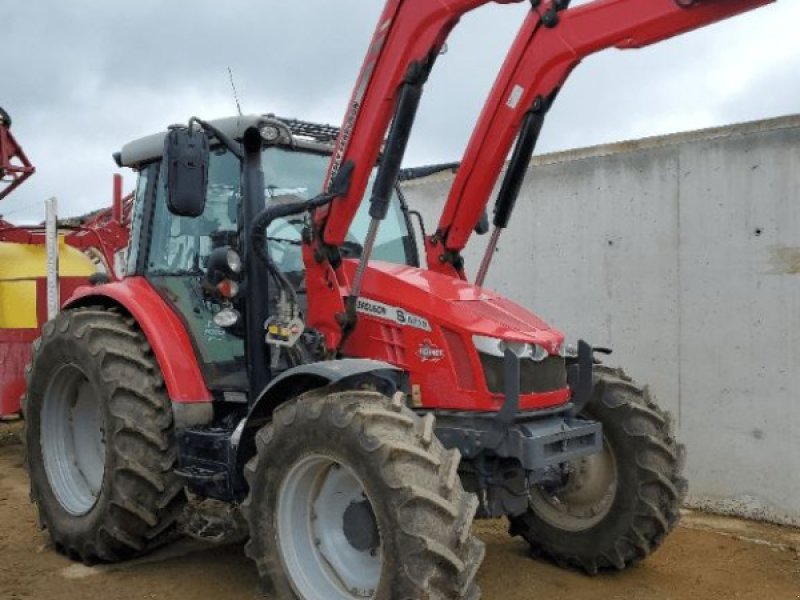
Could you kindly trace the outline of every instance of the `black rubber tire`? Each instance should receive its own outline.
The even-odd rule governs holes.
[[[372,502],[382,541],[384,561],[379,586],[373,600],[400,600],[425,598],[430,600],[477,599],[481,595],[474,578],[484,556],[484,544],[471,535],[471,525],[478,505],[476,496],[464,492],[457,472],[461,454],[456,450],[445,450],[434,434],[434,419],[432,415],[420,418],[403,404],[401,394],[392,399],[381,394],[367,391],[350,391],[335,393],[312,391],[278,408],[271,423],[261,429],[256,438],[257,454],[246,466],[245,473],[251,490],[242,508],[249,525],[251,538],[246,547],[246,554],[256,562],[265,592],[281,599],[297,598],[282,563],[276,523],[277,500],[280,487],[291,466],[306,454],[318,454],[332,458],[352,469],[363,483]]]
[[[171,540],[175,534],[175,526],[185,504],[184,482],[174,473],[177,458],[174,438],[172,409],[158,365],[145,338],[132,319],[102,308],[66,310],[43,327],[42,336],[36,341],[27,380],[25,440],[27,469],[31,480],[31,498],[38,508],[40,525],[48,531],[57,550],[86,564],[121,561],[142,555]],[[100,397],[104,422],[106,456],[102,485],[96,504],[84,516],[74,516],[64,509],[52,490],[43,462],[40,437],[43,400],[50,380],[61,366],[68,363],[78,364]]]
[[[531,510],[519,517],[511,519],[510,534],[521,536],[529,542],[534,556],[544,556],[563,566],[579,567],[591,575],[609,569],[624,569],[644,559],[657,549],[679,522],[681,505],[687,489],[686,480],[681,476],[684,460],[684,448],[675,441],[670,416],[655,404],[647,388],[638,387],[622,370],[596,365],[593,399],[585,410],[584,417],[602,422],[605,439],[615,458],[617,473],[617,490],[608,514],[592,527],[578,532],[555,527]]]

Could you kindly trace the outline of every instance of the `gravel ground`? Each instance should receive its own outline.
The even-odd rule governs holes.
[[[501,521],[476,523],[476,532],[487,544],[487,558],[479,574],[485,600],[584,600],[632,600],[723,599],[800,600],[800,531],[726,518],[689,513],[661,550],[643,564],[623,573],[607,574],[591,578],[529,557],[524,543],[509,538]],[[86,600],[113,598],[117,600],[215,600],[222,598],[260,598],[254,569],[239,546],[212,547],[182,540],[148,558],[121,565],[92,567],[74,564],[56,553],[36,526],[34,511],[28,500],[28,483],[22,467],[22,449],[18,437],[20,425],[0,422],[0,600]]]

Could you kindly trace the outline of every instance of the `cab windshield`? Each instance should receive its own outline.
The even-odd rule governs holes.
[[[209,182],[206,207],[202,216],[196,218],[178,217],[168,211],[163,185],[158,186],[149,256],[147,260],[147,271],[152,274],[196,274],[202,272],[205,260],[214,248],[237,231],[237,220],[240,197],[240,164],[237,158],[225,150],[218,150],[212,153],[209,166]],[[308,200],[322,190],[330,158],[323,154],[271,146],[263,151],[262,165],[265,177],[265,194],[268,202],[291,196]],[[386,218],[381,224],[371,259],[403,264],[414,264],[413,242],[399,198],[395,192]],[[303,270],[300,244],[305,215],[298,215],[274,221],[268,231],[269,249],[273,259],[282,271],[297,273]],[[349,248],[358,248],[364,243],[369,223],[369,202],[364,201],[352,224],[347,239]],[[162,164],[160,180],[164,181],[165,169]],[[367,188],[371,193],[372,181]]]

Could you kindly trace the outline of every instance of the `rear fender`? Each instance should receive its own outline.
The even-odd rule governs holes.
[[[142,330],[151,346],[162,373],[169,396],[177,410],[183,407],[178,405],[210,403],[213,398],[205,383],[192,342],[181,319],[158,294],[148,281],[141,277],[130,277],[121,281],[98,286],[84,286],[77,289],[73,295],[64,305],[64,309],[98,305],[119,308],[131,316]]]

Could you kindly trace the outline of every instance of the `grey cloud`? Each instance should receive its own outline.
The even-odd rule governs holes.
[[[57,194],[64,214],[75,214],[108,204],[113,166],[109,155],[127,141],[197,114],[206,117],[224,116],[235,110],[226,69],[232,67],[244,111],[276,113],[338,123],[383,3],[377,0],[215,1],[207,0],[141,1],[134,4],[76,0],[65,2],[45,1],[21,3],[7,14],[0,45],[4,63],[0,77],[0,102],[15,118],[14,131],[40,170],[34,178],[1,206],[0,211],[22,220],[38,218],[42,199]],[[570,80],[551,114],[542,139],[542,151],[668,132],[675,128],[716,125],[725,122],[771,116],[796,110],[800,54],[762,65],[748,92],[729,93],[708,83],[711,74],[750,52],[742,38],[742,30],[761,47],[794,43],[787,27],[773,35],[777,23],[798,22],[800,5],[785,0],[750,17],[747,24],[722,24],[641,52],[610,52],[586,61]],[[525,15],[526,3],[508,6],[489,5],[464,18],[450,40],[448,53],[440,58],[426,94],[408,156],[408,164],[459,159],[503,57]]]

